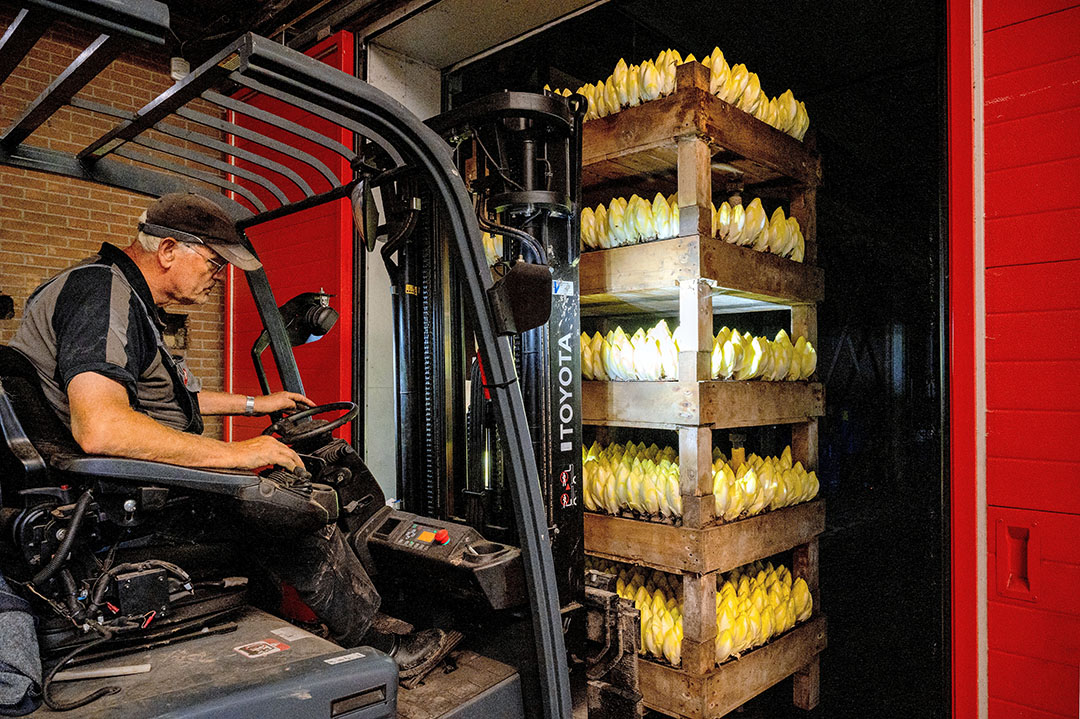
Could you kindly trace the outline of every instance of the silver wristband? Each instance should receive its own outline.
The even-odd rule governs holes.
[[[255,397],[248,395],[250,396],[246,396],[244,414],[246,416],[255,416]]]

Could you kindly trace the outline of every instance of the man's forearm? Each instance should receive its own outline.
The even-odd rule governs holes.
[[[85,450],[90,453],[142,459],[181,465],[221,468],[234,467],[240,465],[234,445],[210,438],[179,431],[166,426],[139,412],[106,411],[97,413],[93,429],[82,433],[73,427]]]
[[[199,412],[204,415],[241,415],[245,413],[246,407],[246,396],[244,395],[221,392],[210,390],[203,390],[198,394]]]
[[[200,413],[204,415],[240,415],[248,413],[247,396],[207,390],[203,390],[198,394]],[[312,401],[301,394],[283,391],[265,395],[254,396],[251,414],[265,415],[275,411],[291,411],[315,405]]]

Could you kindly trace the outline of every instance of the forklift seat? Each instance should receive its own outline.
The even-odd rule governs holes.
[[[319,485],[296,485],[282,472],[271,472],[261,475],[250,472],[187,467],[146,460],[88,455],[82,451],[49,404],[41,389],[36,370],[26,357],[12,347],[0,345],[0,434],[4,440],[0,450],[0,466],[4,479],[0,500],[7,493],[9,506],[12,494],[67,484],[86,485],[95,482],[110,489],[135,489],[146,485],[204,493],[237,500],[239,514],[286,529],[304,531],[320,529],[337,519],[337,501],[332,489]],[[164,502],[164,494],[139,492],[139,501],[153,501],[156,506]]]
[[[44,395],[34,366],[20,351],[0,344],[0,430],[11,456],[4,458],[15,466],[5,468],[22,478],[20,489],[40,487],[56,483],[55,473],[91,478],[151,482],[203,491],[235,495],[241,488],[258,483],[258,476],[248,472],[227,472],[183,467],[145,460],[88,455],[79,447],[68,428],[64,426]]]

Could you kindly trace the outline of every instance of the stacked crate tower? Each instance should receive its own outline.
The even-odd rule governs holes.
[[[673,94],[586,123],[583,134],[583,184],[586,200],[599,199],[616,188],[628,193],[669,192],[676,181],[680,224],[677,238],[582,253],[580,264],[580,291],[583,319],[626,313],[627,307],[678,314],[681,329],[678,381],[583,381],[582,412],[584,425],[675,430],[678,434],[682,524],[662,523],[587,511],[585,522],[585,551],[592,556],[679,575],[683,592],[683,637],[680,667],[644,658],[638,665],[645,706],[671,716],[698,719],[721,717],[778,682],[794,676],[794,704],[808,710],[818,703],[820,653],[826,646],[826,625],[818,594],[818,536],[824,529],[824,501],[820,499],[729,522],[714,517],[712,462],[713,435],[725,440],[733,428],[772,425],[791,425],[793,459],[811,471],[818,467],[818,418],[824,414],[824,388],[814,379],[791,382],[710,380],[710,359],[715,313],[743,311],[748,303],[766,302],[790,311],[790,336],[817,344],[816,304],[823,299],[823,273],[816,265],[815,201],[822,165],[810,142],[798,141],[710,94],[708,68],[695,62],[679,65]],[[791,551],[793,576],[805,579],[814,602],[811,618],[759,647],[717,666],[714,651],[718,576],[739,566]],[[714,190],[717,204],[733,192],[778,199],[798,221],[806,241],[804,263],[711,238]]]

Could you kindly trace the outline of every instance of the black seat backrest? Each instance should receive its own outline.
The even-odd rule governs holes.
[[[232,496],[259,482],[252,472],[198,469],[135,459],[89,456],[83,452],[44,395],[35,368],[25,356],[11,347],[0,345],[0,497],[7,495],[7,503],[12,504],[15,496],[20,490],[101,479],[134,484],[151,484]]]
[[[5,405],[0,410],[0,467],[3,472],[3,489],[6,494],[32,487],[45,486],[48,482],[48,473],[41,465],[50,466],[57,460],[84,455],[67,428],[61,421],[42,392],[38,375],[34,367],[23,354],[11,347],[0,345],[0,402]],[[37,463],[32,456],[35,450],[41,461]]]

